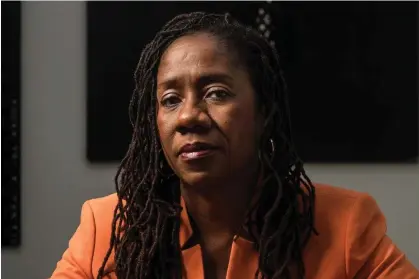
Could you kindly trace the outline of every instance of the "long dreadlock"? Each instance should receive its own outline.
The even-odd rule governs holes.
[[[118,202],[115,209],[109,250],[98,273],[97,279],[105,278],[105,266],[112,252],[115,251],[115,273],[119,279],[182,278],[182,260],[178,234],[180,225],[180,193],[178,179],[170,168],[161,150],[156,123],[156,82],[157,70],[162,54],[173,41],[182,36],[199,32],[205,32],[213,35],[223,41],[243,58],[256,93],[256,99],[265,116],[264,131],[259,149],[259,157],[265,171],[263,190],[257,206],[248,215],[257,217],[247,218],[244,226],[255,228],[256,233],[251,236],[259,253],[259,266],[254,277],[271,278],[291,278],[292,273],[303,279],[305,271],[302,255],[302,251],[314,229],[314,187],[305,173],[302,162],[296,154],[291,137],[290,115],[285,84],[276,50],[257,32],[240,24],[228,14],[209,14],[201,12],[178,15],[166,24],[143,50],[134,76],[136,85],[129,107],[130,120],[133,127],[132,141],[116,175],[115,180]]]

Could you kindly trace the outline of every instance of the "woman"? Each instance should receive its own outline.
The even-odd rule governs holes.
[[[116,176],[117,194],[86,202],[83,206],[80,225],[52,276],[53,279],[70,278],[230,278],[419,278],[417,271],[386,235],[385,219],[373,199],[368,195],[323,185],[313,185],[305,174],[302,163],[295,152],[291,137],[287,97],[277,55],[273,47],[255,31],[244,27],[229,16],[200,13],[192,13],[178,16],[166,24],[142,53],[135,75],[136,87],[130,106],[130,113],[133,130],[132,142]]]

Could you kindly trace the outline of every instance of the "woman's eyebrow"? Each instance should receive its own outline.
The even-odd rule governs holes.
[[[197,86],[199,87],[203,87],[209,84],[214,83],[220,82],[225,83],[228,85],[232,85],[234,79],[229,74],[225,73],[219,73],[215,72],[213,73],[204,73],[200,75],[197,79]],[[157,84],[158,87],[167,88],[171,88],[176,87],[179,85],[180,81],[181,78],[177,76],[170,76],[172,77],[165,78]]]
[[[198,78],[198,82],[197,83],[199,87],[203,87],[209,84],[218,82],[224,83],[231,86],[233,83],[234,79],[229,75],[225,73],[205,73]]]

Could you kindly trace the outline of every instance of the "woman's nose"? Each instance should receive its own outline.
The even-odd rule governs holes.
[[[210,129],[211,125],[211,120],[209,116],[207,111],[206,106],[203,102],[198,102],[191,100],[186,100],[182,105],[178,116],[177,125],[177,129],[181,134],[190,133],[201,133],[206,131]]]

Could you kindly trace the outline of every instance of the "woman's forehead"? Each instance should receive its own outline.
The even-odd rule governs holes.
[[[183,36],[175,40],[166,50],[163,54],[161,60],[160,65],[170,64],[199,59],[201,62],[212,63],[216,60],[228,60],[229,57],[227,48],[222,44],[218,38],[210,34],[204,33],[197,34],[194,34]],[[216,61],[220,63],[225,61]]]
[[[178,73],[189,71],[203,72],[208,71],[223,72],[233,74],[234,71],[237,71],[237,64],[233,58],[233,57],[237,56],[224,46],[224,44],[219,41],[221,40],[210,34],[201,33],[184,36],[174,41],[167,49],[161,57],[158,73],[158,80],[166,79]]]

